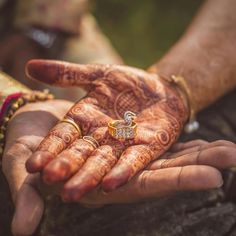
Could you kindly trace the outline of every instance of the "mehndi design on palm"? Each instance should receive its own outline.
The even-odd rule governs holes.
[[[184,102],[177,89],[164,82],[156,75],[132,67],[113,65],[80,65],[54,61],[40,60],[33,60],[28,63],[27,70],[29,76],[46,83],[63,87],[70,86],[77,86],[82,87],[88,91],[87,95],[70,109],[65,117],[73,120],[81,129],[83,136],[92,136],[100,145],[97,149],[81,137],[73,126],[67,123],[59,123],[51,130],[46,138],[42,141],[37,150],[26,163],[27,170],[32,173],[42,171],[43,180],[48,183],[65,182],[62,195],[65,200],[72,201],[77,201],[86,193],[101,184],[104,191],[109,192],[124,184],[142,169],[168,149],[177,139],[186,120],[188,112]],[[108,126],[109,121],[123,119],[125,111],[131,111],[136,114],[137,132],[134,138],[121,141],[112,137],[108,132]]]

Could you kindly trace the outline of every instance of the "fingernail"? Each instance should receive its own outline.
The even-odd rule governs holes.
[[[55,64],[53,64],[48,60],[30,60],[27,64],[26,69],[26,73],[28,77],[39,80],[48,84],[52,84],[56,82],[59,76],[58,71]]]

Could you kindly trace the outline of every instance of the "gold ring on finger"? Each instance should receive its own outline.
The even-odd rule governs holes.
[[[83,136],[83,140],[89,143],[96,149],[100,146],[97,140],[92,137],[93,136]]]
[[[113,138],[121,140],[132,139],[136,136],[137,130],[137,123],[133,121],[136,117],[135,113],[128,111],[124,113],[124,120],[112,120],[112,121],[108,123],[108,131],[109,133]]]
[[[71,124],[78,132],[79,133],[79,137],[83,136],[82,135],[81,129],[80,128],[76,123],[76,122],[71,119],[67,118],[63,118],[60,122],[62,123],[62,122]]]

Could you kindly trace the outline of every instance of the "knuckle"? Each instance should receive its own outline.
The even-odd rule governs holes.
[[[138,190],[139,194],[143,194],[148,188],[148,179],[150,178],[151,174],[151,172],[149,171],[143,171],[139,178],[140,178],[139,183]]]
[[[175,160],[173,159],[164,159],[160,164],[160,169],[162,169],[167,168],[172,166],[171,163]]]
[[[181,166],[183,167],[179,167],[178,170],[178,172],[176,180],[177,180],[176,185],[176,190],[181,190],[183,187],[182,179],[182,175],[185,169],[185,167]]]

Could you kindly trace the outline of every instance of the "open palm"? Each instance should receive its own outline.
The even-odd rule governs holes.
[[[131,67],[112,65],[80,65],[54,61],[38,60],[28,62],[27,71],[29,76],[52,85],[65,86],[79,86],[85,88],[88,92],[86,97],[76,103],[68,112],[65,117],[71,119],[77,123],[81,129],[83,136],[92,136],[100,145],[97,149],[80,137],[74,126],[63,122],[59,123],[51,130],[46,138],[42,141],[37,150],[27,162],[27,170],[32,173],[42,171],[44,182],[51,183],[68,180],[64,187],[63,196],[65,200],[79,200],[84,194],[98,186],[102,182],[103,191],[109,192],[124,184],[137,173],[169,148],[176,140],[187,117],[187,111],[182,98],[177,89],[164,82],[156,75]],[[134,139],[120,141],[110,136],[106,125],[113,119],[122,119],[125,111],[131,111],[137,114],[136,121],[138,125],[137,134]]]
[[[193,190],[201,190],[219,187],[222,183],[222,178],[219,170],[234,166],[236,163],[236,157],[235,155],[236,145],[226,141],[218,141],[211,143],[201,140],[197,140],[186,143],[180,143],[176,144],[167,152],[158,159],[150,163],[145,169],[141,171],[125,185],[106,195],[100,188],[94,189],[83,197],[79,202],[87,206],[97,207],[106,204],[125,203],[152,198],[156,198],[180,191]],[[72,104],[66,101],[60,100],[53,100],[28,104],[18,110],[14,116],[10,121],[7,130],[6,144],[3,157],[2,167],[12,193],[12,198],[16,207],[12,224],[12,230],[14,235],[31,235],[38,225],[43,214],[44,208],[44,203],[41,193],[48,192],[48,187],[42,184],[39,175],[32,175],[27,173],[25,169],[25,163],[32,153],[37,147],[43,138],[59,119],[61,119]],[[60,190],[49,186],[50,194],[56,194],[55,190]]]

